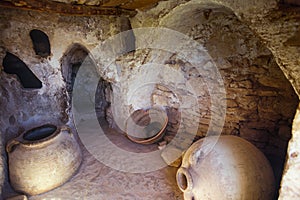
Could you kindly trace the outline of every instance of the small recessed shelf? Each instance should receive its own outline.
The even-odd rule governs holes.
[[[42,87],[42,83],[28,67],[22,60],[13,54],[8,52],[7,52],[5,58],[4,56],[3,62],[2,64],[4,68],[4,72],[8,73],[9,74],[16,74],[18,77],[21,83],[24,88],[40,88]]]
[[[30,31],[30,35],[36,55],[38,55],[45,58],[49,56],[50,56],[51,52],[50,44],[48,36],[42,31],[40,30],[34,29]]]

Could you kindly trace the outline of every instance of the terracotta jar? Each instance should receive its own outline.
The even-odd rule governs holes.
[[[251,200],[258,199],[269,200],[273,199],[275,185],[273,171],[266,157],[253,145],[247,141],[237,136],[221,136],[218,138],[215,136],[204,138],[196,142],[188,149],[183,158],[182,165],[177,172],[176,178],[178,186],[184,194],[184,200],[220,200]]]
[[[44,125],[30,130],[22,134],[16,138],[8,142],[6,148],[8,155],[8,162],[10,183],[15,190],[30,195],[34,195],[46,192],[63,184],[76,172],[80,165],[82,160],[82,155],[79,146],[70,130],[67,126],[57,127],[53,125]]]
[[[168,122],[168,117],[166,113],[162,108],[157,107],[153,107],[151,108],[146,110],[140,109],[133,112],[127,120],[126,123],[126,134],[128,138],[132,141],[136,143],[143,144],[152,144],[157,142],[162,139],[165,133]]]

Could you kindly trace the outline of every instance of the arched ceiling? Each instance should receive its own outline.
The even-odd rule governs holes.
[[[45,12],[51,12],[63,14],[68,15],[123,15],[133,16],[136,14],[136,10],[145,10],[156,6],[158,2],[164,0],[0,0],[0,7],[9,7],[22,9],[29,10],[35,10]],[[277,0],[277,2],[286,4],[294,6],[300,6],[300,0]]]
[[[138,0],[4,0],[0,2],[0,7],[12,7],[16,8],[34,10],[48,12],[53,12],[62,14],[73,15],[125,15],[134,15],[136,9],[146,9],[155,6],[159,0],[142,0],[144,1]]]

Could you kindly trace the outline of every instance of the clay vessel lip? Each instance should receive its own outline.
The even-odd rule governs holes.
[[[127,133],[127,129],[126,132],[126,136],[132,141],[139,144],[151,144],[156,142],[163,137],[168,121],[168,116],[166,114],[161,108],[157,107],[153,107],[151,108],[146,110],[145,113],[149,114],[149,110],[156,110],[160,112],[164,115],[164,120],[162,124],[161,122],[161,129],[154,135],[150,137],[146,138],[140,138],[132,136],[131,135]],[[128,120],[127,120],[126,125],[127,127],[128,121]],[[143,118],[144,116],[140,117]],[[130,119],[130,118],[131,117],[127,118]]]
[[[9,175],[10,183],[13,189],[18,192],[32,196],[47,192],[54,189],[67,182],[78,171],[82,161],[82,153],[79,144],[67,125],[60,125],[58,126],[50,124],[44,124],[24,132],[17,137],[9,141],[7,145]]]
[[[52,124],[43,124],[43,125],[36,127],[33,128],[29,130],[24,132],[15,139],[17,140],[24,145],[29,146],[35,146],[50,142],[50,141],[54,140],[55,137],[61,132],[61,128]],[[54,130],[49,133],[45,136],[38,139],[25,139],[34,131],[35,131],[39,129],[43,129],[44,128],[53,128]]]
[[[168,119],[166,119],[163,124],[161,130],[153,136],[152,137],[143,139],[144,138],[139,138],[133,137],[128,134],[127,135],[128,138],[132,141],[136,143],[143,144],[151,144],[155,142],[160,139],[163,135],[165,131],[166,126],[168,121]]]
[[[191,175],[188,169],[184,167],[180,167],[177,172],[176,175],[176,180],[179,188],[182,192],[191,191],[193,188],[193,180]]]

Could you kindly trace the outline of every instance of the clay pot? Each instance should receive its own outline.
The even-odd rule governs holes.
[[[30,195],[35,195],[46,192],[59,186],[66,182],[77,170],[81,163],[82,159],[82,155],[79,146],[70,130],[67,126],[59,127],[52,125],[44,125],[30,130],[11,140],[7,143],[6,150],[8,154],[8,162],[10,183],[15,190]]]
[[[258,199],[269,200],[273,199],[275,186],[273,171],[267,159],[255,146],[243,139],[236,136],[220,136],[218,140],[216,136],[204,138],[196,142],[188,149],[183,158],[182,165],[177,172],[176,178],[178,186],[184,194],[184,200],[220,200],[251,200]]]
[[[164,135],[165,131],[168,121],[168,117],[166,113],[163,109],[156,107],[155,107],[145,110],[140,109],[133,112],[127,120],[126,125],[126,133],[128,138],[132,141],[136,143],[143,144],[151,144],[159,141]]]

